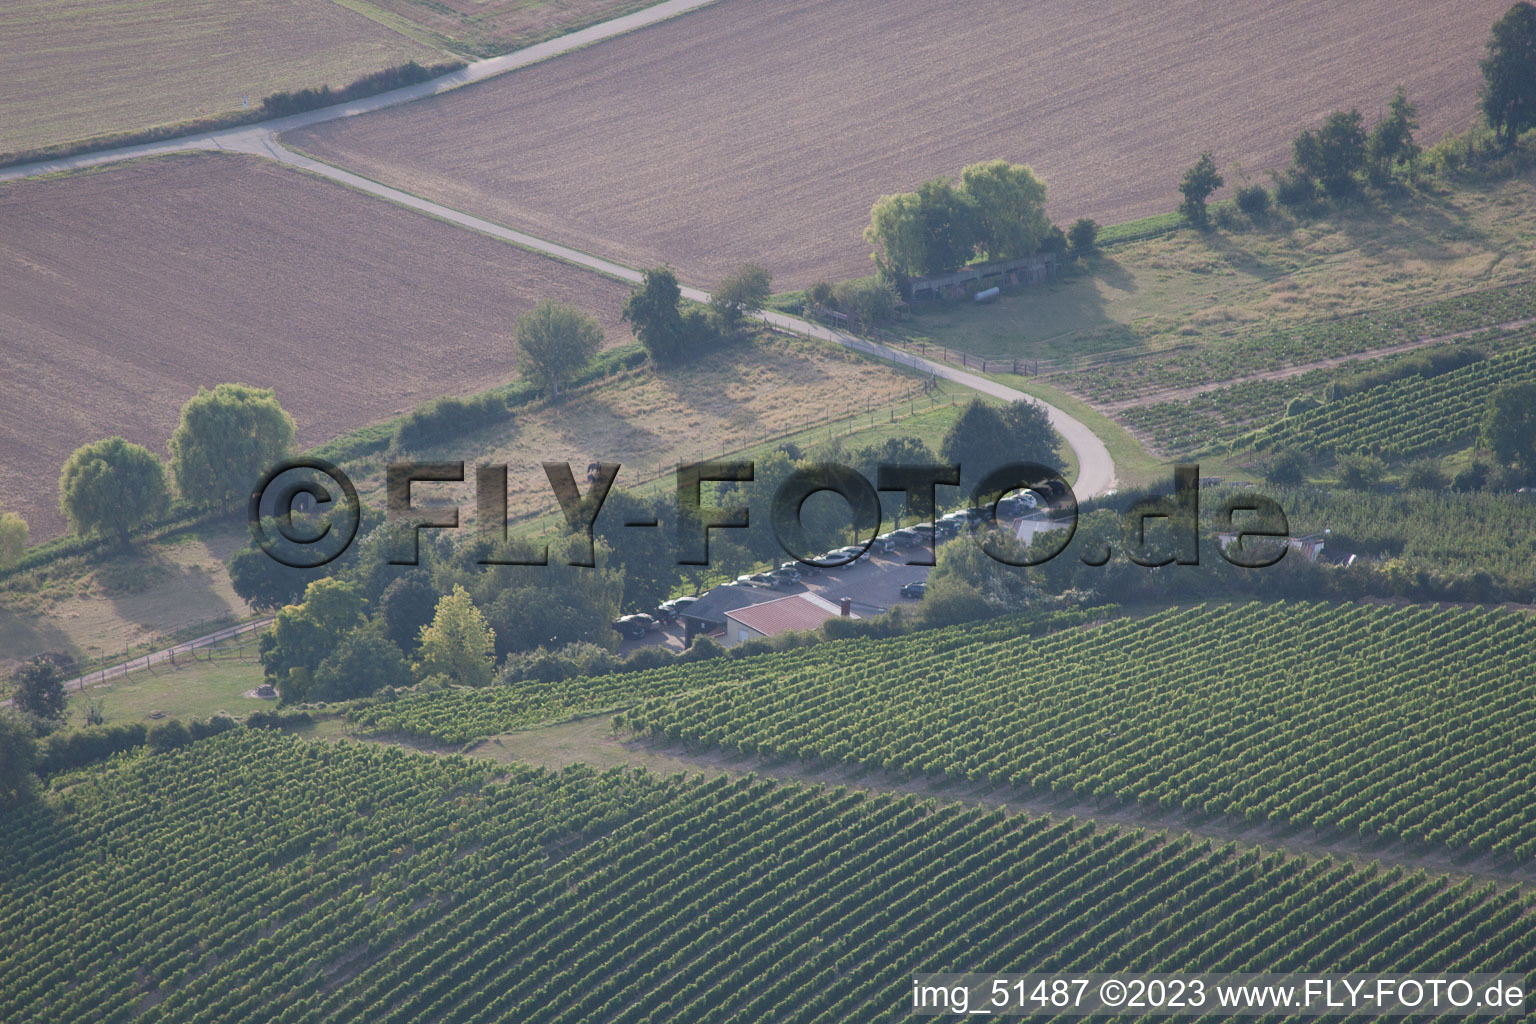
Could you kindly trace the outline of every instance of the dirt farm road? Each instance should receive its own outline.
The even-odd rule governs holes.
[[[192,151],[224,151],[253,155],[309,172],[410,209],[610,277],[633,283],[641,281],[639,270],[447,207],[289,150],[277,140],[282,131],[395,106],[520,68],[702,7],[714,0],[668,0],[657,5],[547,42],[473,64],[461,70],[424,83],[304,113],[225,130],[0,169],[0,181],[57,173],[138,158]],[[1079,502],[1115,488],[1114,464],[1104,444],[1088,427],[1061,410],[1017,390],[979,376],[785,314],[763,312],[758,318],[776,328],[834,343],[953,382],[1004,401],[1032,401],[1044,407],[1054,427],[1075,453],[1080,468],[1074,491]],[[684,298],[707,303],[708,293],[684,286]]]

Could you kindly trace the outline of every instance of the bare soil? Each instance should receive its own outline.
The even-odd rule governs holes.
[[[97,172],[0,185],[0,410],[0,486],[4,507],[26,517],[35,543],[63,532],[54,482],[72,449],[116,433],[164,455],[182,405],[198,388],[232,380],[273,389],[297,422],[299,443],[308,446],[405,411],[426,398],[480,391],[516,377],[511,331],[516,317],[545,296],[573,302],[599,319],[611,344],[631,339],[618,317],[628,286],[376,200],[335,184],[252,158],[210,153],[122,164]]]
[[[0,8],[0,72],[6,87],[0,94],[0,153],[9,153],[121,131],[135,130],[241,109],[243,95],[254,105],[272,91],[347,84],[366,73],[414,59],[426,64],[443,58],[441,51],[411,40],[342,5],[322,0],[249,0],[7,0]]]
[[[875,198],[997,156],[1033,165],[1049,183],[1051,215],[1063,224],[1082,214],[1109,224],[1173,208],[1181,172],[1205,149],[1251,173],[1287,163],[1291,137],[1333,109],[1358,105],[1371,121],[1401,82],[1420,106],[1424,140],[1471,122],[1484,42],[1507,0],[1399,4],[1391,0],[1146,4],[1117,0],[1092,6],[985,0],[951,9],[911,0],[726,0],[694,13],[473,87],[362,118],[343,119],[293,133],[284,140],[321,157],[452,206],[639,266],[670,261],[691,284],[708,287],[747,259],[764,262],[781,288],[866,273],[872,268],[861,232]]]

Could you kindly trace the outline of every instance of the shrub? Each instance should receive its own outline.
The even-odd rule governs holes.
[[[1257,220],[1265,216],[1270,211],[1271,197],[1269,191],[1259,184],[1240,185],[1236,190],[1235,199],[1238,209],[1249,218]]]
[[[156,753],[165,753],[191,742],[193,738],[188,728],[177,719],[152,726],[148,733],[147,744],[150,750]]]
[[[1310,467],[1306,458],[1299,451],[1287,450],[1273,454],[1265,463],[1262,472],[1266,482],[1279,485],[1297,485],[1305,482]]]
[[[1351,455],[1340,458],[1338,462],[1339,477],[1342,485],[1352,490],[1367,490],[1375,488],[1380,482],[1386,471],[1385,463],[1378,457],[1371,455]]]
[[[1490,468],[1487,463],[1480,461],[1475,461],[1456,474],[1452,482],[1452,489],[1459,493],[1466,493],[1483,490],[1489,482]]]
[[[461,61],[451,61],[424,67],[413,60],[404,64],[380,70],[361,77],[345,87],[333,90],[328,85],[291,91],[274,92],[263,99],[261,106],[263,117],[286,116],[419,83],[459,69],[466,65]]]
[[[1404,477],[1404,482],[1407,487],[1422,490],[1445,490],[1449,484],[1449,480],[1439,461],[1433,458],[1424,458],[1411,463],[1407,468]]]
[[[1285,412],[1286,417],[1296,416],[1320,407],[1322,403],[1312,396],[1303,395],[1292,399],[1287,405]]]
[[[219,713],[204,721],[195,719],[188,728],[189,737],[193,740],[199,740],[214,736],[233,729],[237,727],[237,723],[227,714]]]
[[[712,637],[699,635],[683,653],[677,656],[678,662],[690,662],[706,660],[722,657],[727,653],[727,649]]]
[[[1485,353],[1478,349],[1464,346],[1444,345],[1427,348],[1382,367],[1339,378],[1328,385],[1324,393],[1328,401],[1335,401],[1398,380],[1414,376],[1431,378],[1486,359]]]
[[[398,422],[392,441],[392,451],[419,451],[474,431],[504,423],[510,414],[505,393],[499,390],[466,397],[442,397],[422,404]]]
[[[1301,209],[1313,203],[1317,197],[1317,188],[1314,180],[1292,169],[1272,174],[1274,185],[1274,199],[1278,204],[1294,209]]]
[[[85,728],[73,731],[56,733],[40,743],[37,769],[39,774],[45,776],[99,762],[115,754],[141,746],[146,742],[148,730],[142,722]]]
[[[1080,218],[1072,224],[1067,233],[1067,237],[1072,250],[1085,253],[1093,250],[1096,246],[1099,229],[1097,222],[1089,218]]]
[[[247,716],[245,723],[248,728],[265,729],[281,729],[296,728],[308,725],[314,721],[312,715],[305,711],[256,711]]]

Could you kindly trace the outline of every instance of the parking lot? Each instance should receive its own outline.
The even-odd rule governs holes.
[[[906,559],[916,557],[922,552],[919,547],[889,555],[878,555],[813,576],[804,576],[799,586],[784,588],[785,594],[807,590],[835,604],[845,597],[851,599],[853,612],[864,617],[880,614],[896,606],[918,604],[917,600],[900,596],[900,588],[908,583],[927,579],[932,567],[905,564]]]

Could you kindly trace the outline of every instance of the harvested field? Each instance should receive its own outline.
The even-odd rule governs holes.
[[[136,130],[240,109],[246,93],[254,104],[275,90],[347,84],[364,74],[413,59],[430,64],[444,54],[327,0],[9,0],[0,7],[0,78],[7,84],[0,96],[0,153],[9,153],[121,131]]]
[[[117,433],[163,454],[182,405],[200,386],[233,380],[272,388],[298,422],[300,443],[310,445],[406,410],[425,398],[479,391],[514,378],[516,361],[510,339],[514,318],[545,296],[573,302],[597,316],[612,343],[630,339],[617,319],[627,286],[254,158],[209,154],[117,165],[106,171],[0,185],[0,409],[0,490],[6,507],[28,518],[34,543],[62,532],[54,487],[60,467],[76,445]]]
[[[443,47],[474,56],[484,57],[507,52],[650,6],[658,0],[336,0],[356,10],[365,11],[387,24],[403,21],[423,32]]]
[[[1286,163],[1293,134],[1335,108],[1359,105],[1372,120],[1401,82],[1420,106],[1424,140],[1471,122],[1481,79],[1476,60],[1507,0],[1452,0],[1406,5],[1389,0],[1145,4],[1119,0],[1092,6],[983,0],[958,9],[915,0],[728,0],[677,19],[442,97],[293,132],[286,141],[331,161],[465,210],[632,264],[671,262],[690,283],[707,287],[745,260],[763,261],[782,288],[869,272],[862,232],[873,199],[982,159],[1001,157],[1032,164],[1049,183],[1051,215],[1062,223],[1084,214],[1108,224],[1170,209],[1181,173],[1204,148],[1253,172]]]

